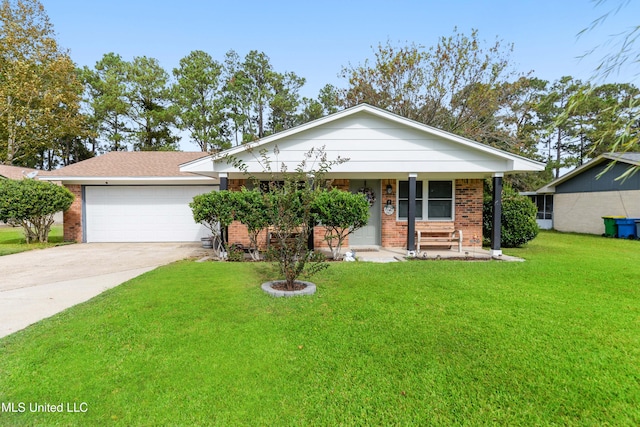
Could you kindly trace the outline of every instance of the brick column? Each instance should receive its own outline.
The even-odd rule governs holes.
[[[484,180],[480,179],[459,179],[455,181],[455,228],[463,231],[463,246],[474,246],[478,247],[482,246],[483,204]]]
[[[75,198],[69,209],[63,214],[63,228],[64,232],[63,235],[64,241],[68,241],[83,242],[82,213],[82,207],[83,203],[82,196],[82,185],[65,185],[66,188],[74,194]]]

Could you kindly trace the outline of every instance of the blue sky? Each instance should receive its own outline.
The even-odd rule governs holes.
[[[179,60],[193,50],[204,50],[221,62],[228,50],[233,49],[241,56],[254,49],[266,53],[277,71],[292,71],[308,80],[301,92],[304,96],[315,97],[324,84],[344,85],[337,75],[343,66],[360,63],[373,56],[372,46],[388,40],[395,44],[415,43],[426,46],[435,45],[440,37],[452,35],[455,26],[465,35],[477,28],[481,39],[491,43],[497,39],[514,44],[511,62],[517,70],[548,80],[555,80],[567,75],[590,81],[598,61],[610,46],[606,46],[610,36],[639,24],[640,2],[634,0],[596,29],[579,38],[578,33],[596,19],[626,0],[608,0],[599,5],[590,0],[392,0],[265,1],[171,0],[41,0],[58,36],[61,46],[70,50],[71,57],[79,65],[93,66],[105,53],[114,52],[129,60],[136,56],[155,57],[168,72],[178,65]],[[608,80],[637,83],[637,70],[629,69]],[[599,45],[606,47],[580,61],[579,56]]]

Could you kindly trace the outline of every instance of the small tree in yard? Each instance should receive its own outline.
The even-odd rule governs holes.
[[[226,238],[223,234],[223,230],[233,222],[234,197],[233,193],[227,190],[221,191],[215,191],[195,196],[189,205],[192,209],[194,221],[203,223],[211,232],[213,237],[213,245],[214,253],[220,258],[227,242]]]
[[[10,221],[23,227],[26,243],[37,242],[47,242],[49,233],[54,220],[54,214],[69,209],[75,197],[67,188],[50,183],[31,179],[16,180],[6,179],[0,179],[0,220],[6,223]]]
[[[259,260],[260,257],[258,247],[258,236],[261,231],[269,226],[269,217],[265,214],[266,206],[263,194],[258,189],[248,190],[243,187],[241,191],[233,193],[234,199],[234,215],[235,219],[247,227],[250,241],[250,254],[253,260]]]
[[[289,291],[295,290],[297,278],[303,275],[309,276],[326,267],[323,255],[308,248],[308,242],[316,221],[313,209],[314,201],[325,185],[325,175],[333,165],[343,163],[347,159],[328,160],[323,149],[312,149],[305,154],[305,158],[290,172],[283,162],[278,170],[273,170],[269,153],[264,150],[260,152],[259,161],[268,177],[267,182],[255,176],[249,175],[255,186],[263,189],[262,197],[265,209],[265,218],[271,229],[271,234],[275,239],[275,243],[267,254],[268,258],[277,262],[279,273],[283,279],[283,289]],[[230,157],[227,161],[248,174],[246,163]],[[275,163],[278,164],[277,157],[280,151],[275,147],[273,153],[276,158]]]
[[[369,216],[369,204],[365,197],[361,194],[354,194],[336,189],[329,191],[322,191],[315,199],[313,208],[318,222],[325,227],[325,234],[324,238],[330,248],[333,258],[337,260],[341,258],[341,249],[344,242],[347,237],[356,230],[367,224]]]

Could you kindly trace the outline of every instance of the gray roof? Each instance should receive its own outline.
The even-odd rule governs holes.
[[[634,166],[640,167],[640,152],[616,152],[612,153],[605,153],[578,167],[537,190],[536,193],[542,194],[547,193],[554,193],[556,186],[589,169],[597,165],[607,161],[613,161],[621,163],[625,163]]]

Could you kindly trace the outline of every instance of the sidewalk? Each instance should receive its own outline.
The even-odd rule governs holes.
[[[438,249],[421,251],[416,257],[421,259],[440,260],[451,259],[469,261],[490,261],[492,258],[488,250],[476,247],[463,247],[462,252],[455,250],[448,250]],[[360,250],[356,248],[356,259],[360,261],[371,262],[391,262],[406,261],[407,251],[405,248],[368,248]],[[521,262],[523,259],[506,255],[497,256],[492,259],[503,261]]]

